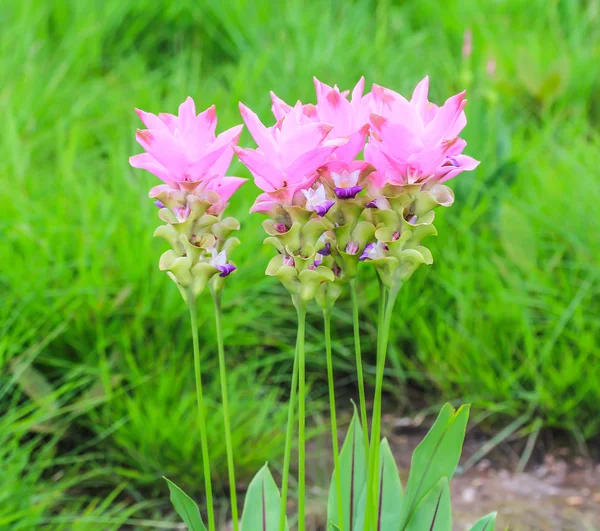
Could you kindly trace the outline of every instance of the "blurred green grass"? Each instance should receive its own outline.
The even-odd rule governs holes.
[[[581,441],[599,433],[600,356],[598,203],[600,31],[598,1],[505,0],[500,2],[414,0],[335,3],[291,0],[281,7],[265,0],[228,2],[183,0],[172,2],[6,0],[0,8],[0,184],[0,367],[3,463],[10,478],[33,474],[16,496],[8,480],[0,485],[0,497],[24,504],[41,498],[40,511],[23,513],[21,529],[32,529],[64,507],[67,528],[69,515],[87,511],[116,528],[127,518],[88,493],[118,491],[137,516],[159,519],[168,505],[160,476],[167,473],[190,492],[201,485],[186,312],[173,285],[155,267],[163,245],[150,237],[159,219],[146,193],[155,178],[128,166],[127,157],[136,152],[134,106],[151,111],[171,111],[190,94],[201,108],[217,104],[220,130],[240,122],[237,106],[239,99],[268,118],[270,89],[286,100],[314,101],[312,76],[348,89],[360,76],[407,94],[426,73],[432,77],[432,99],[439,101],[465,87],[468,91],[468,153],[483,161],[479,169],[450,183],[458,195],[454,208],[440,213],[432,267],[419,271],[401,294],[393,327],[389,387],[400,401],[415,387],[433,404],[448,399],[472,401],[500,425],[527,412],[532,423],[568,430]],[[226,290],[226,340],[230,365],[234,435],[242,485],[265,460],[278,461],[285,411],[278,398],[289,376],[295,317],[285,292],[263,273],[271,251],[262,246],[261,218],[246,213],[257,190],[247,184],[229,207],[244,225],[235,259],[239,269]],[[353,371],[348,303],[343,300],[337,309],[336,371],[351,386]],[[318,313],[309,326],[314,408],[325,391],[319,384],[324,362]],[[365,271],[361,291],[366,356],[373,360],[373,305],[377,294],[370,271]],[[201,309],[202,349],[208,371],[215,368],[212,311],[208,303]],[[217,402],[210,435],[217,481],[226,479]],[[474,53],[467,59],[460,54],[465,30],[473,30]],[[52,421],[43,435],[30,435],[36,414]],[[6,525],[18,509],[0,502],[0,524]],[[65,480],[51,480],[61,468],[60,459],[74,460]],[[230,173],[247,175],[237,162]],[[34,369],[18,376],[23,362]]]

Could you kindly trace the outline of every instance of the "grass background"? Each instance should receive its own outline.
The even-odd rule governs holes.
[[[0,396],[0,529],[118,529],[124,522],[145,527],[173,519],[161,475],[168,475],[191,493],[201,486],[187,316],[176,289],[155,267],[164,245],[150,237],[159,220],[146,192],[156,179],[127,165],[128,156],[136,152],[134,106],[154,112],[172,111],[190,94],[201,108],[217,104],[220,131],[240,122],[236,103],[241,100],[268,119],[271,89],[287,101],[314,101],[312,76],[347,89],[361,77],[407,94],[426,73],[432,77],[432,99],[439,102],[465,87],[468,91],[468,153],[483,161],[478,169],[451,182],[458,198],[453,208],[438,214],[439,237],[431,244],[436,264],[415,274],[400,296],[393,328],[388,382],[393,399],[410,408],[412,395],[433,405],[445,400],[470,401],[498,427],[522,417],[524,432],[537,426],[566,429],[581,441],[599,434],[600,366],[600,238],[598,234],[600,119],[600,6],[598,1],[510,0],[484,2],[457,0],[356,1],[343,3],[291,0],[281,5],[265,0],[245,1],[6,0],[0,8]],[[282,399],[291,368],[295,316],[284,291],[263,273],[271,252],[262,246],[261,218],[247,213],[257,189],[247,184],[229,208],[242,221],[241,245],[234,256],[239,268],[226,293],[225,310],[235,448],[241,487],[267,459],[277,467],[285,423]],[[201,307],[202,348],[211,398],[210,437],[215,479],[223,489],[226,475],[218,398],[212,309]],[[352,394],[353,368],[347,299],[336,309],[336,370]],[[309,323],[313,411],[320,410],[324,359],[317,312]],[[366,357],[373,360],[375,293],[371,272],[365,269],[361,292]],[[473,56],[460,54],[465,30],[473,31]],[[237,162],[230,174],[247,175]]]

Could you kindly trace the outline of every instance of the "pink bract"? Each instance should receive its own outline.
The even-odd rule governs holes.
[[[429,181],[442,182],[449,180],[463,171],[474,169],[480,163],[472,158],[461,154],[467,143],[458,136],[466,124],[464,109],[466,102],[464,91],[451,97],[440,107],[428,101],[429,78],[427,77],[416,86],[410,101],[394,91],[374,85],[370,102],[372,111],[370,117],[371,135],[365,150],[365,159],[375,167],[377,171],[372,177],[382,183],[388,182],[397,185],[424,183]]]

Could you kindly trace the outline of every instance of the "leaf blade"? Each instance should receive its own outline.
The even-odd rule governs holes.
[[[168,485],[170,493],[170,499],[175,510],[182,519],[189,529],[191,531],[207,531],[202,520],[199,509],[195,502],[178,486],[167,478],[165,476],[164,478]]]

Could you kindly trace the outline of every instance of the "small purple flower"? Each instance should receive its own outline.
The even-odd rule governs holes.
[[[375,243],[368,243],[361,255],[360,260],[363,261],[369,259],[377,259],[385,257],[385,251],[389,250],[388,246],[381,242]]]
[[[275,225],[275,229],[280,233],[284,233],[288,231],[289,230],[287,226],[283,223],[276,223]]]
[[[413,215],[413,216],[409,218],[408,223],[412,225],[415,225],[418,219],[416,215]]]
[[[227,262],[227,257],[225,251],[217,252],[218,251],[214,248],[211,249],[212,258],[209,263],[220,272],[220,277],[226,277],[236,270],[236,266]]]
[[[314,211],[321,217],[322,217],[327,214],[327,213],[335,203],[335,202],[330,200],[326,200],[325,202],[321,204],[314,207]]]
[[[397,241],[400,237],[400,233],[399,231],[395,231],[393,234],[392,239],[393,241]]]
[[[293,257],[288,255],[283,255],[283,257],[282,262],[284,266],[287,266],[294,267],[295,265]]]
[[[377,203],[376,205],[376,200],[373,200],[369,202],[365,205],[367,209],[368,208],[372,208],[370,209],[378,208]]]
[[[345,250],[347,254],[354,255],[358,253],[360,246],[358,242],[354,241],[350,241],[347,245]]]
[[[156,200],[154,203],[155,206],[160,209],[165,208],[165,206],[160,200]]]
[[[319,254],[323,256],[329,256],[331,253],[331,246],[330,242],[325,242],[324,247],[318,251],[318,255]]]
[[[321,183],[316,189],[301,190],[306,199],[306,209],[316,212],[322,218],[336,202],[327,199],[325,189]]]
[[[452,157],[447,157],[447,161],[454,167],[461,167],[461,165],[456,158]]]
[[[314,268],[315,268],[321,265],[323,261],[322,259],[315,259],[314,262]]]
[[[217,266],[217,269],[221,272],[219,276],[222,277],[226,277],[230,274],[235,270],[236,270],[236,266],[232,264],[224,264],[226,265],[221,265]]]
[[[341,199],[351,199],[356,197],[362,190],[362,186],[353,186],[349,187],[335,187],[334,191],[335,191],[337,197]]]

